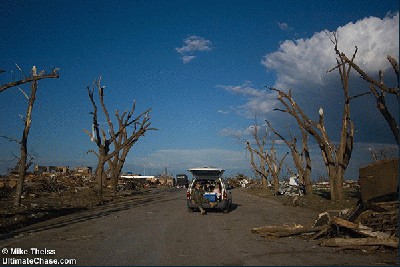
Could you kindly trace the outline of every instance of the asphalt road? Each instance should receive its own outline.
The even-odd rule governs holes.
[[[153,266],[180,265],[223,265],[234,266],[253,265],[271,266],[283,265],[288,266],[309,265],[345,265],[350,266],[393,265],[398,262],[397,253],[375,253],[349,250],[337,251],[332,248],[320,247],[317,241],[312,241],[298,237],[274,239],[265,239],[251,233],[251,228],[267,225],[277,225],[292,223],[311,224],[318,214],[301,207],[285,206],[271,199],[261,198],[247,194],[244,189],[233,189],[233,209],[227,214],[211,211],[202,216],[199,212],[189,213],[186,208],[186,189],[169,188],[171,189],[157,189],[147,196],[137,196],[123,202],[99,207],[93,210],[75,213],[31,226],[18,232],[16,236],[0,240],[4,265],[4,259],[15,258],[75,259],[78,266],[86,265],[93,266],[149,265]],[[56,255],[33,255],[31,248],[54,251]],[[27,254],[18,256],[10,254],[11,249],[22,248]]]

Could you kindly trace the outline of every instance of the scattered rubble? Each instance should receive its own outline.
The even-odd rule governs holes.
[[[264,237],[282,237],[299,235],[305,237],[315,240],[321,240],[319,245],[329,247],[336,247],[342,249],[359,249],[366,250],[385,248],[399,249],[398,219],[399,211],[398,159],[376,162],[360,169],[360,188],[361,193],[358,204],[355,208],[342,210],[328,211],[319,214],[313,225],[308,227],[298,225],[266,226],[252,229],[252,233],[256,233]],[[357,183],[350,182],[344,185],[346,188],[357,187]],[[330,185],[325,183],[322,186]]]
[[[121,190],[116,195],[109,189],[105,190],[102,197],[93,190],[94,182],[94,178],[90,172],[83,169],[83,171],[66,173],[59,172],[55,173],[44,172],[38,173],[30,173],[26,177],[21,198],[21,206],[15,207],[13,203],[14,201],[15,189],[18,177],[14,175],[0,177],[0,234],[6,233],[33,223],[60,216],[79,210],[85,209],[96,206],[100,203],[114,202],[125,197],[143,193],[136,184],[123,184]]]
[[[353,210],[344,210],[331,217],[329,212],[321,213],[312,226],[308,227],[296,224],[291,225],[271,226],[265,226],[251,229],[252,233],[258,234],[262,237],[284,237],[300,235],[315,240],[322,240],[319,245],[330,247],[345,247],[348,249],[362,249],[366,246],[372,246],[376,249],[382,246],[396,249],[399,245],[398,228],[398,206],[399,200],[387,202],[374,203],[368,207],[379,207],[379,211],[364,208],[362,212],[358,212],[359,206]],[[356,211],[359,215],[354,218]],[[350,220],[351,216],[354,219]]]
[[[279,189],[277,193],[276,191],[276,195],[296,196],[303,196],[305,193],[305,186],[299,183],[298,177],[296,176],[294,176],[289,178],[289,181],[280,181],[279,184]]]

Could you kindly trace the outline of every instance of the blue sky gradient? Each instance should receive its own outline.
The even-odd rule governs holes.
[[[321,32],[326,30],[331,32],[343,28],[343,40],[353,40],[343,48],[351,55],[355,45],[362,45],[374,35],[374,29],[395,30],[393,39],[381,40],[375,44],[383,54],[396,51],[394,57],[398,60],[398,1],[391,0],[376,1],[203,1],[68,1],[0,1],[1,52],[0,69],[7,71],[0,74],[0,85],[22,77],[15,64],[28,74],[34,64],[39,70],[60,67],[60,79],[40,81],[28,148],[40,165],[96,166],[96,159],[85,151],[96,148],[82,129],[91,129],[91,105],[85,88],[101,75],[106,94],[105,100],[110,112],[130,109],[132,102],[136,99],[138,113],[151,108],[152,126],[160,130],[149,133],[134,146],[127,160],[124,170],[138,173],[155,174],[163,172],[165,166],[172,174],[183,173],[193,167],[212,165],[225,168],[228,176],[238,173],[252,174],[244,144],[238,140],[237,134],[248,140],[247,130],[256,120],[261,126],[266,118],[279,130],[286,131],[290,119],[284,114],[271,111],[271,107],[275,107],[274,98],[263,86],[280,86],[283,91],[291,87],[308,114],[317,114],[318,106],[324,106],[334,135],[339,125],[336,119],[340,113],[340,81],[337,73],[322,75],[320,83],[307,82],[299,73],[305,73],[309,66],[331,67],[335,65],[333,47],[322,46]],[[382,120],[371,96],[358,101],[354,107],[354,119],[359,132],[356,136],[356,149],[348,173],[353,178],[358,175],[358,167],[370,163],[372,158],[366,149],[373,148],[397,149],[387,126]],[[25,114],[26,101],[16,87],[0,93],[0,135],[20,138],[23,125],[18,115]],[[0,143],[0,173],[4,173],[17,162],[12,154],[18,154],[18,145],[1,138]],[[292,51],[302,51],[302,43],[298,40],[303,40],[308,47],[329,52],[334,60],[321,63],[323,57],[310,58],[310,62],[298,58]],[[314,177],[325,175],[319,150],[314,146]],[[382,57],[372,44],[359,54],[373,59]],[[375,74],[384,62],[374,68],[366,61],[365,68]],[[359,20],[373,30],[355,30]],[[355,75],[354,88],[366,87]],[[278,150],[284,154],[288,149],[281,145]],[[288,74],[294,81],[284,79],[284,73]],[[387,68],[388,81],[394,81]],[[391,107],[399,109],[395,100]],[[311,40],[319,41],[314,47]],[[297,65],[301,72],[292,67]],[[355,38],[345,38],[349,34]],[[292,121],[289,127],[295,128]],[[273,64],[266,61],[267,56]]]

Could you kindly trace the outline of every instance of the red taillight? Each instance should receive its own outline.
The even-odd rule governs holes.
[[[190,191],[187,191],[187,199],[190,199]]]

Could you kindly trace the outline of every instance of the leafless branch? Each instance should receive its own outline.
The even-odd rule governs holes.
[[[91,149],[92,150],[89,150],[85,153],[87,154],[92,153],[98,157],[99,159],[99,154],[95,151]]]
[[[351,97],[350,96],[350,100],[357,98],[362,96],[371,94],[371,92],[364,92],[359,94],[358,94]]]
[[[399,81],[399,67],[397,62],[394,58],[389,55],[387,57],[388,60],[392,66],[395,72],[397,77],[397,81]]]
[[[19,87],[18,86],[19,91],[25,96],[25,98],[29,100],[29,96],[26,94],[24,90]]]
[[[25,75],[25,74],[22,69],[21,69],[17,63],[15,63],[15,64],[17,68],[26,79],[27,75]]]
[[[11,82],[7,84],[3,85],[0,86],[0,92],[2,92],[9,88],[16,86],[34,81],[37,81],[42,79],[53,78],[59,78],[59,74],[55,70],[50,74],[45,74],[41,76],[35,76],[25,77],[26,78],[18,81]]]
[[[21,141],[11,137],[5,136],[0,136],[0,137],[5,139],[11,142],[15,142],[19,144],[21,144]]]

